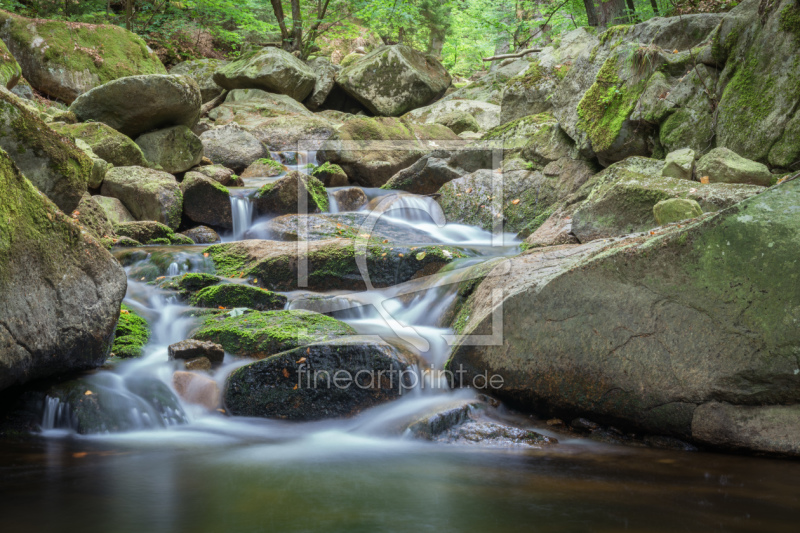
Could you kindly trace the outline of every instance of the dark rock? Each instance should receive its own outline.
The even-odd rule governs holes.
[[[121,78],[95,88],[79,96],[69,107],[82,122],[90,121],[103,122],[118,131],[133,138],[151,130],[181,125],[191,128],[196,124],[200,116],[201,100],[199,88],[193,79],[181,76],[159,75],[142,75]]]
[[[183,196],[183,210],[186,216],[195,223],[206,224],[216,227],[229,229],[233,227],[231,202],[228,189],[215,180],[195,172],[187,172],[180,186]]]
[[[202,357],[215,364],[222,363],[224,356],[224,351],[221,345],[210,342],[189,339],[177,343],[171,344],[168,348],[168,357],[172,360],[181,360],[188,361]]]
[[[104,362],[110,350],[121,302],[126,290],[126,277],[123,269],[108,251],[40,194],[22,175],[4,151],[0,150],[0,219],[2,223],[0,254],[0,339],[0,389],[37,379],[97,367]]]
[[[367,408],[398,398],[405,383],[403,372],[407,367],[407,363],[396,349],[383,341],[357,337],[352,339],[318,343],[285,352],[237,369],[229,377],[224,398],[226,408],[232,415],[297,420],[317,420],[352,416]],[[345,386],[344,376],[350,376],[349,386]],[[332,381],[339,375],[338,387]]]

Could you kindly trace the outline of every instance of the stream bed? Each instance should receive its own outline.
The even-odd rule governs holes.
[[[370,531],[648,531],[796,531],[800,512],[800,464],[783,460],[620,446],[553,433],[544,421],[512,413],[501,406],[487,416],[493,421],[558,439],[557,445],[537,447],[505,442],[431,442],[411,438],[398,429],[404,421],[458,401],[475,401],[476,392],[433,386],[409,390],[398,400],[366,411],[351,419],[306,423],[232,417],[184,403],[181,412],[152,412],[136,403],[136,393],[127,386],[130,379],[146,377],[168,384],[180,363],[167,360],[167,346],[187,338],[196,323],[189,307],[139,276],[142,267],[153,267],[152,253],[163,252],[171,259],[160,264],[165,276],[214,270],[201,246],[141,248],[143,259],[128,266],[129,282],[125,303],[150,321],[152,336],[143,358],[120,362],[85,379],[134,403],[125,403],[133,430],[121,433],[77,435],[57,403],[47,406],[39,437],[20,443],[0,441],[1,532],[75,531],[131,532]],[[440,283],[420,282],[356,293],[286,293],[288,309],[301,309],[323,297],[330,298],[328,312],[363,335],[375,335],[415,352],[421,373],[430,368],[429,385],[447,359],[449,330],[440,320],[455,300],[457,285],[447,281],[461,268],[519,253],[519,241],[510,235],[493,235],[478,228],[444,223],[433,199],[409,195],[382,216],[383,229],[418,236],[421,244],[434,243],[458,247],[466,256],[438,274]],[[233,193],[234,230],[222,239],[226,243],[259,233],[267,221],[257,218],[247,196],[261,181]],[[212,376],[222,388],[230,371],[248,362],[228,356]],[[365,188],[366,195],[374,202],[387,192]]]

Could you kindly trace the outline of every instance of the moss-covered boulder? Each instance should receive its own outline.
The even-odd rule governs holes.
[[[52,128],[63,135],[69,136],[74,139],[86,142],[97,156],[115,166],[149,166],[140,147],[132,140],[104,123],[98,122],[90,122],[78,124],[52,124]]]
[[[281,163],[270,158],[262,158],[255,161],[247,167],[240,177],[244,179],[263,177],[276,177],[288,170],[286,166]]]
[[[228,62],[223,60],[210,58],[204,58],[181,62],[170,69],[169,74],[187,76],[194,79],[200,89],[202,102],[205,103],[209,102],[223,93],[224,89],[215,83],[212,77],[216,71],[228,64]]]
[[[570,70],[575,59],[599,43],[594,33],[585,28],[579,28],[572,31],[562,33],[555,43],[545,46],[541,52],[532,59],[527,67],[506,82],[502,95],[500,123],[504,124],[532,114],[551,113],[554,107],[552,96]]]
[[[236,124],[231,124],[207,131],[200,135],[200,139],[203,145],[204,153],[211,161],[231,169],[236,172],[240,172],[244,170],[255,161],[269,158],[269,152],[256,137]]]
[[[223,280],[215,275],[204,273],[196,273],[192,272],[166,279],[159,283],[159,287],[166,290],[177,292],[182,298],[187,297],[203,289],[216,285]]]
[[[4,43],[0,41],[0,84],[9,90],[13,89],[22,78],[22,74],[20,66],[17,62]]]
[[[81,226],[91,233],[93,237],[104,244],[106,244],[105,239],[112,239],[115,235],[112,222],[108,217],[104,208],[89,193],[85,193],[78,205],[76,209],[71,215]]]
[[[798,60],[800,49],[800,7],[795,0],[783,0],[774,2],[767,7],[761,6],[758,0],[745,0],[727,14],[715,35],[712,48],[714,63],[724,66],[720,75],[718,113],[715,121],[716,145],[728,148],[743,157],[773,166],[786,168],[800,160],[800,113],[797,108],[800,101],[800,67]]]
[[[476,225],[490,232],[502,219],[504,231],[517,233],[522,239],[534,232],[551,215],[556,204],[567,199],[582,187],[594,173],[594,168],[584,161],[565,158],[558,170],[552,172],[548,170],[526,170],[506,171],[501,175],[489,170],[481,170],[450,181],[441,188],[437,199],[448,222]],[[496,194],[496,189],[500,184],[502,179],[502,198]]]
[[[120,318],[117,324],[115,335],[114,343],[111,350],[112,355],[123,358],[133,358],[143,356],[143,349],[149,340],[150,336],[150,329],[146,320],[137,314],[128,306],[122,305],[120,313]]]
[[[391,224],[390,219],[380,218],[380,209],[372,212],[369,208],[358,212],[343,212],[335,214],[287,215],[276,217],[255,226],[245,237],[251,237],[268,238],[283,241],[316,241],[334,238],[352,240],[358,238],[366,240],[368,236],[370,243],[381,243],[385,241],[396,243],[432,244],[438,242],[428,234],[406,225]]]
[[[467,338],[455,346],[449,366],[450,370],[465,370],[464,379],[486,372],[504,377],[503,386],[492,393],[532,409],[584,416],[596,421],[613,420],[616,426],[636,427],[658,434],[694,438],[720,446],[732,446],[746,439],[748,427],[739,424],[716,424],[713,437],[697,430],[705,404],[721,401],[735,406],[783,406],[800,404],[800,375],[797,371],[797,350],[800,345],[800,331],[790,325],[800,302],[800,287],[795,261],[800,233],[795,209],[800,201],[800,180],[788,181],[711,216],[682,226],[669,226],[649,234],[611,243],[599,241],[559,251],[528,252],[510,260],[496,276],[487,276],[474,293],[465,313],[468,318],[462,331],[467,335],[491,335],[494,312],[502,313],[502,344],[477,346]],[[492,303],[491,294],[500,287],[506,292],[502,303]]]
[[[351,52],[344,56],[341,60],[339,64],[340,67],[345,68],[349,66],[362,58],[366,55],[365,53]]]
[[[4,152],[0,149],[0,221],[0,297],[0,324],[0,389],[37,379],[95,367],[103,363],[110,349],[120,305],[126,289],[125,272],[107,250],[33,187]]]
[[[203,145],[200,139],[186,126],[174,126],[169,128],[158,130],[141,135],[135,141],[148,161],[155,165],[160,166],[162,170],[174,174],[184,172],[199,164],[203,156]]]
[[[102,122],[122,133],[133,138],[151,130],[179,125],[193,128],[200,118],[201,104],[200,90],[193,79],[182,76],[160,75],[137,75],[118,79],[99,86],[81,95],[68,108],[83,122],[89,121]]]
[[[135,221],[115,224],[114,229],[118,236],[132,239],[142,244],[187,244],[182,235],[175,234],[171,228],[163,224],[153,221]]]
[[[307,213],[315,213],[328,211],[329,206],[327,193],[323,184],[317,179],[297,171],[293,171],[274,182],[264,185],[253,196],[257,212],[261,215],[272,215],[293,214],[302,212]]]
[[[458,134],[464,131],[486,131],[500,125],[500,106],[476,100],[441,100],[433,104],[406,113],[402,118],[415,122],[430,124],[440,124],[448,127]],[[459,126],[458,117],[462,117],[468,127]]]
[[[54,131],[10,93],[0,91],[0,146],[13,161],[26,178],[66,213],[70,213],[76,208],[87,188],[87,184],[92,179],[93,161],[75,146],[73,142]]]
[[[216,181],[197,172],[187,172],[180,186],[183,196],[183,204],[184,214],[191,220],[199,224],[207,224],[215,227],[229,229],[233,227],[232,216],[232,209],[230,199],[230,193],[227,188]]]
[[[313,169],[311,176],[319,180],[326,187],[342,187],[348,185],[349,181],[347,175],[339,165],[332,164],[327,161]]]
[[[140,37],[116,25],[100,25],[27,18],[0,10],[0,36],[19,63],[28,82],[39,91],[70,104],[80,95],[98,86],[122,77],[144,74],[166,74],[166,70],[156,55],[152,53]]]
[[[764,186],[770,186],[773,181],[773,176],[765,165],[742,157],[727,148],[719,147],[712,150],[697,161],[696,170],[698,178],[706,178],[711,183],[749,184]]]
[[[180,233],[187,237],[197,244],[211,244],[219,242],[221,239],[218,233],[211,228],[210,227],[201,225],[182,232]]]
[[[383,185],[381,189],[403,191],[419,195],[434,194],[447,183],[463,176],[468,173],[451,162],[447,153],[434,152],[423,157],[407,168],[401,170]]]
[[[314,88],[307,98],[303,102],[305,106],[312,110],[317,110],[323,105],[335,86],[335,80],[336,76],[343,66],[333,65],[328,58],[319,57],[309,60],[307,63],[311,70],[315,73],[316,77]]]
[[[118,198],[135,218],[140,221],[147,220],[159,222],[175,230],[179,226],[183,207],[183,199],[179,185],[173,176],[165,172],[138,167],[115,167],[108,172],[101,188],[102,195]]]
[[[649,230],[658,225],[654,215],[653,207],[663,200],[678,198],[697,201],[704,212],[715,212],[731,206],[764,190],[759,186],[731,184],[706,184],[661,176],[663,161],[637,157],[633,157],[611,166],[588,181],[577,195],[586,199],[576,205],[572,218],[572,232],[582,242]]]
[[[234,415],[305,421],[347,417],[355,415],[363,410],[400,397],[409,384],[408,377],[405,373],[408,365],[396,348],[382,341],[358,337],[350,339],[318,343],[285,352],[239,368],[232,373],[228,380],[224,398],[225,408]]]
[[[469,100],[475,100],[499,106],[502,101],[502,97],[506,84],[509,80],[527,69],[530,63],[527,57],[506,61],[491,72],[459,89],[449,92],[437,102]]]
[[[392,45],[378,48],[356,62],[346,67],[338,74],[336,81],[345,91],[355,98],[374,114],[384,116],[399,116],[409,111],[427,104],[440,95],[450,86],[451,78],[440,62],[433,56],[424,54],[404,45]]]
[[[287,311],[257,311],[222,313],[206,318],[192,336],[193,339],[211,341],[222,345],[226,352],[239,356],[260,359],[288,350],[317,342],[356,334],[354,329],[342,322],[322,314],[301,310]]]
[[[449,113],[446,113],[437,118],[435,122],[451,129],[454,133],[459,134],[466,132],[479,132],[481,129],[480,125],[473,115],[464,111],[454,111]]]
[[[653,212],[655,220],[658,225],[662,225],[698,217],[702,215],[703,212],[701,207],[697,201],[689,199],[675,198],[664,200],[657,203],[653,208]]]
[[[692,180],[694,177],[696,154],[694,150],[687,148],[671,152],[666,156],[664,166],[661,172],[661,176],[681,179]]]
[[[366,264],[370,283],[376,287],[392,286],[417,277],[433,274],[454,260],[464,256],[460,251],[449,247],[432,245],[419,246],[370,244],[363,247],[349,239],[335,239],[310,242],[300,248],[297,243],[260,240],[251,240],[215,245],[206,249],[219,275],[251,279],[260,286],[271,290],[286,291],[302,288],[315,291],[344,290],[365,290],[367,286],[358,264]],[[307,276],[301,276],[300,261],[307,262]]]
[[[314,87],[316,79],[314,71],[307,65],[297,58],[279,48],[267,47],[260,50],[245,54],[238,59],[224,66],[214,74],[214,81],[220,86],[228,90],[237,89],[260,89],[265,91],[288,95],[301,103],[310,94]]]
[[[136,221],[135,219],[120,200],[116,198],[99,195],[92,197],[94,202],[104,210],[106,217],[112,224],[117,224]]]
[[[255,89],[232,90],[228,95],[224,104],[209,112],[209,118],[213,120],[216,126],[235,124],[240,126],[252,134],[270,150],[278,152],[298,150],[298,145],[305,142],[307,147],[310,141],[323,141],[330,137],[342,121],[329,115],[313,114],[300,103],[288,96],[270,93]]]
[[[327,141],[323,144],[318,156],[321,160],[339,165],[353,182],[369,187],[380,187],[399,171],[411,165],[421,157],[436,148],[427,141],[445,140],[458,140],[457,135],[448,128],[435,124],[434,125],[406,123],[394,118],[377,118],[357,117],[348,121]]]
[[[260,311],[283,310],[287,300],[285,296],[264,289],[241,284],[229,284],[216,285],[203,288],[191,296],[190,302],[193,306],[213,308],[240,308],[244,307]]]
[[[213,164],[209,165],[203,165],[193,168],[192,171],[199,173],[212,179],[225,186],[238,186],[234,184],[238,181],[237,180],[233,170],[217,164]]]

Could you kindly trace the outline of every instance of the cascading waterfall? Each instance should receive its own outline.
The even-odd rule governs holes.
[[[409,417],[414,413],[471,393],[447,391],[439,373],[450,349],[446,339],[453,332],[440,322],[455,302],[459,284],[471,266],[493,256],[502,255],[516,250],[517,242],[512,236],[503,235],[505,248],[491,248],[492,234],[476,227],[445,223],[444,216],[437,202],[433,198],[368,189],[364,192],[372,199],[370,219],[398,228],[408,227],[430,236],[432,242],[457,246],[474,258],[456,261],[438,274],[391,287],[349,294],[290,293],[287,308],[312,310],[328,314],[351,325],[361,335],[375,335],[419,356],[416,367],[421,385],[393,404],[366,411],[354,421],[330,422],[341,431],[384,431],[390,424],[380,421]],[[149,321],[152,333],[144,357],[119,363],[113,371],[103,371],[90,378],[90,382],[124,412],[124,427],[129,430],[166,429],[189,422],[192,427],[202,426],[214,420],[228,431],[241,431],[255,422],[222,417],[191,405],[166,406],[154,403],[134,385],[145,378],[169,387],[173,373],[181,364],[167,361],[167,347],[188,337],[197,320],[191,315],[191,308],[147,281],[154,267],[169,278],[188,272],[214,271],[198,247],[196,252],[184,250],[151,252],[131,257],[144,257],[127,266],[130,279],[125,303]],[[253,218],[252,188],[232,190],[233,232],[227,239],[239,240],[260,223]],[[47,398],[42,429],[75,428],[75,421],[68,404],[56,398]],[[248,361],[238,361],[227,356],[214,378],[222,389],[229,371]],[[316,153],[301,154],[298,164],[316,159]],[[366,221],[360,230],[369,231],[372,223]],[[429,400],[419,400],[420,394]]]
[[[232,241],[241,240],[244,236],[245,232],[250,228],[253,219],[254,207],[253,203],[248,196],[236,196],[232,194],[230,198],[232,211],[232,221],[233,225],[232,236]]]

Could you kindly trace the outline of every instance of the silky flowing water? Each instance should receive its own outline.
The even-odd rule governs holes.
[[[418,353],[423,383],[394,402],[368,410],[353,419],[308,423],[229,417],[187,404],[177,411],[155,412],[139,401],[128,383],[138,377],[156,378],[168,385],[178,364],[167,360],[167,345],[187,338],[196,322],[185,305],[135,275],[136,268],[151,261],[148,257],[128,267],[129,283],[125,303],[149,320],[152,338],[142,359],[126,361],[85,378],[98,388],[118,395],[136,430],[117,434],[76,435],[71,429],[67,406],[49,399],[43,416],[41,436],[22,443],[0,442],[1,532],[76,531],[130,532],[371,531],[701,531],[796,531],[800,512],[800,465],[794,462],[731,455],[667,451],[611,445],[552,433],[543,421],[497,409],[492,419],[559,438],[559,444],[540,449],[511,445],[463,445],[426,442],[409,438],[401,429],[416,416],[476,396],[471,390],[448,391],[435,376],[446,360],[452,333],[440,321],[455,300],[458,278],[469,265],[518,253],[519,242],[510,235],[493,235],[478,228],[445,223],[435,201],[410,194],[379,215],[382,221],[439,243],[459,247],[469,258],[456,261],[435,278],[372,291],[321,295],[302,291],[289,292],[287,308],[305,308],[330,313],[363,334],[376,335]],[[145,247],[144,252],[169,251],[164,276],[214,270],[199,246],[174,248]],[[254,180],[233,192],[234,230],[223,240],[238,240],[263,221],[256,218],[247,195],[268,180]],[[221,388],[232,369],[248,362],[227,357],[214,376]],[[388,192],[366,188],[368,198],[380,198]],[[302,168],[312,156],[297,158]]]

